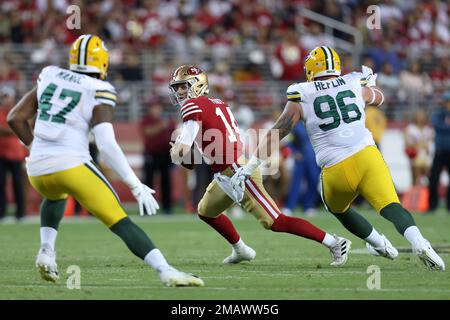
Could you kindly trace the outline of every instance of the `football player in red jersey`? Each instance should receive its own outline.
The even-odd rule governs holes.
[[[314,240],[329,248],[333,259],[331,266],[341,266],[346,262],[351,243],[348,239],[329,234],[325,232],[303,219],[282,214],[276,204],[264,188],[260,171],[256,170],[247,182],[243,199],[236,201],[226,188],[226,183],[221,183],[226,179],[232,176],[236,169],[247,161],[243,155],[243,148],[237,124],[231,111],[227,104],[220,99],[208,97],[209,92],[208,79],[206,73],[196,66],[183,65],[176,69],[170,82],[171,96],[172,102],[180,107],[181,116],[183,124],[181,133],[172,145],[171,156],[174,163],[181,164],[189,168],[194,168],[184,163],[189,161],[194,142],[215,174],[215,178],[209,185],[198,206],[198,214],[200,218],[212,227],[226,239],[232,245],[232,254],[222,262],[228,264],[253,260],[257,253],[244,243],[231,221],[223,212],[236,202],[240,202],[241,206],[248,212],[255,216],[265,229],[277,232],[284,232]]]

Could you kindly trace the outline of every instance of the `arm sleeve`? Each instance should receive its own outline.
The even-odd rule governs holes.
[[[130,189],[134,188],[141,183],[136,175],[129,165],[123,152],[116,141],[112,124],[108,122],[104,122],[95,126],[92,130],[96,143],[100,153],[103,157],[110,168],[114,170],[117,175],[127,184]]]
[[[197,135],[200,129],[198,122],[193,120],[189,120],[185,122],[184,122],[182,127],[182,131],[178,139],[178,142],[187,145],[191,146],[194,142]]]

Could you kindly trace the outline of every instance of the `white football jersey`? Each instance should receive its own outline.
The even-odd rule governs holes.
[[[34,131],[34,138],[29,156],[27,160],[27,171],[29,176],[38,176],[68,169],[92,160],[89,151],[89,140],[90,124],[93,110],[96,105],[105,104],[115,107],[116,97],[116,92],[111,83],[54,66],[48,66],[42,70],[37,81],[37,91],[38,109]]]
[[[321,167],[329,167],[343,160],[370,145],[375,145],[371,132],[365,127],[365,104],[362,95],[362,88],[361,83],[362,73],[355,72],[329,80],[298,83],[289,86],[286,93],[288,100],[300,103],[306,128],[316,155],[317,164]]]

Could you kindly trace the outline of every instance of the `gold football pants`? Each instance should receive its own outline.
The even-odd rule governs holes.
[[[368,146],[350,157],[330,167],[322,168],[321,179],[321,194],[324,205],[331,213],[342,213],[346,211],[358,194],[362,195],[378,213],[386,206],[391,203],[400,203],[388,168],[379,150],[374,146]]]
[[[125,212],[121,206],[119,198],[107,180],[93,162],[91,162],[69,169],[41,176],[30,176],[29,179],[33,187],[44,197],[50,200],[60,200],[65,199],[70,195],[76,199],[82,206],[98,218],[108,227],[110,227],[127,216]]]
[[[258,168],[256,169],[250,178],[246,181],[244,197],[241,203],[243,209],[252,214],[266,229],[270,229],[274,221],[281,213],[277,205],[264,188],[262,181],[262,176]],[[214,179],[208,186],[204,195],[200,201],[198,207],[198,213],[203,216],[210,217],[216,217],[233,205],[233,200],[223,191]],[[221,175],[232,176],[238,167],[239,166],[233,163],[233,166],[228,168],[221,172]],[[242,158],[239,161],[239,165],[243,165],[246,160]]]

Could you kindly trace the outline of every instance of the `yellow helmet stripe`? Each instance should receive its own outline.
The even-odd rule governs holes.
[[[90,40],[92,37],[92,35],[86,35],[81,42],[78,54],[78,64],[81,65],[86,65],[87,57],[87,52],[88,44]]]

